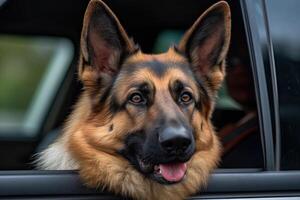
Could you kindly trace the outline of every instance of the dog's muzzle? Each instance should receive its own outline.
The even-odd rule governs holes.
[[[170,157],[178,157],[179,159],[186,154],[187,149],[191,148],[193,138],[191,134],[187,131],[187,129],[182,126],[178,127],[168,127],[163,130],[159,133],[158,140],[161,147]],[[187,166],[185,162],[171,162],[169,163],[162,163],[158,165],[156,171],[157,175],[161,175],[166,181],[171,182],[178,182],[182,180],[186,174]]]
[[[122,153],[141,173],[162,184],[170,184],[177,183],[183,180],[188,169],[188,162],[192,156],[195,150],[195,145],[194,138],[192,131],[182,126],[167,126],[163,127],[154,134],[147,133],[133,134],[127,138],[126,147]]]

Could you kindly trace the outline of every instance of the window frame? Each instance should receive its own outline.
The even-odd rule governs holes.
[[[275,168],[276,170],[280,170],[281,150],[281,144],[280,139],[281,135],[280,130],[280,124],[279,103],[279,96],[277,88],[278,88],[277,81],[274,52],[272,39],[271,36],[269,25],[268,13],[267,9],[266,0],[262,0],[264,1],[262,3],[264,12],[266,27],[266,32],[268,40],[268,52],[269,62],[270,76],[271,82],[272,84],[270,86],[272,90],[273,100],[274,119],[273,128],[274,126],[273,138],[275,139],[274,144],[275,142]]]
[[[269,62],[269,57],[268,53],[263,51],[263,47],[268,46],[269,39],[268,38],[265,14],[265,11],[261,1],[257,0],[240,0],[242,12],[244,20],[245,29],[248,42],[250,58],[253,74],[257,101],[260,126],[260,130],[262,142],[263,153],[265,165],[265,170],[269,171],[273,171],[276,169],[275,162],[275,157],[273,135],[272,114],[270,108],[271,104],[269,98],[269,94],[267,86],[265,68]],[[259,27],[257,23],[256,17],[259,17],[259,12],[263,13],[262,14],[259,19],[264,24]]]
[[[98,190],[86,188],[80,181],[80,179],[76,171],[0,171],[0,198],[8,197],[27,198],[31,199],[35,197],[40,199],[52,197],[53,198],[65,198],[67,199],[76,197],[80,199],[123,199],[120,197],[116,196],[109,192],[104,190]],[[199,193],[189,199],[228,198],[243,198],[252,197],[259,198],[282,197],[300,197],[300,172],[286,172],[271,172],[267,173],[263,172],[252,172],[248,173],[240,172],[235,173],[231,172],[227,173],[217,172],[211,175],[208,185]]]

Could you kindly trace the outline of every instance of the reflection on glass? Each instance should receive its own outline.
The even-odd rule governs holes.
[[[279,100],[280,129],[281,133],[281,169],[300,169],[300,133],[299,135],[300,127],[300,36],[300,0],[288,0],[284,1],[280,0],[267,0],[267,8],[269,20],[270,32],[274,49],[274,53],[276,69],[277,81]]]
[[[50,100],[53,96],[53,91],[61,80],[69,65],[73,55],[73,48],[69,41],[59,38],[33,37],[28,37],[1,35],[0,38],[0,135],[18,132],[22,132],[23,134],[32,135],[39,126],[41,120],[45,112]]]

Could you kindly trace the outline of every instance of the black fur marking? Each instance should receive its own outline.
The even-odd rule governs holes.
[[[176,101],[183,90],[185,86],[181,81],[177,80],[176,80],[173,85],[171,89],[171,91],[173,91],[175,95],[174,96],[176,99]]]
[[[208,97],[207,92],[205,88],[200,81],[197,83],[200,99],[195,99],[195,106],[198,111],[201,111],[202,107],[202,104],[208,101],[209,98]],[[186,86],[186,85],[179,80],[176,80],[172,86],[171,86],[170,90],[173,91],[173,97],[176,102]]]
[[[144,95],[148,95],[150,92],[149,84],[147,82],[143,82],[141,83],[137,83],[133,85],[129,86],[132,88],[134,88],[139,91]]]
[[[137,44],[136,44],[133,51],[131,52],[123,52],[120,57],[118,65],[120,66],[124,63],[126,59],[140,51],[140,46]]]
[[[198,102],[197,101],[195,105],[198,110],[201,111],[202,107],[203,102],[205,105],[208,102],[212,101],[212,98],[209,92],[207,91],[209,91],[203,82],[200,78],[196,78],[196,82],[199,89],[200,100]]]
[[[143,83],[145,84],[140,85],[139,90],[143,95],[145,99],[146,97],[146,102],[147,100],[146,104],[148,107],[153,104],[153,91],[151,91],[149,86],[148,83]]]
[[[201,112],[202,110],[202,106],[203,102],[201,100],[195,103],[195,108],[199,111]]]
[[[179,68],[183,70],[184,71],[189,71],[189,64],[186,62],[171,62],[173,61],[165,62],[161,62],[157,60],[153,60],[151,61],[144,61],[127,64],[123,67],[124,71],[124,73],[126,73],[129,75],[137,71],[137,70],[145,68],[151,70],[156,75],[159,77],[161,77],[165,75],[166,71],[170,68]]]
[[[125,109],[125,104],[126,102],[122,104],[119,104],[115,96],[113,95],[112,95],[110,103],[110,110],[112,113],[116,113],[120,111]]]
[[[121,149],[118,153],[123,156],[130,161],[133,166],[139,171],[143,173],[141,170],[140,166],[139,168],[139,163],[137,159],[137,157],[142,158],[142,152],[140,151],[135,151],[138,149],[142,149],[146,136],[145,138],[145,133],[142,131],[138,131],[133,133],[127,134],[128,135],[125,140],[125,148]]]
[[[120,102],[117,100],[115,95],[111,90],[115,83],[112,84],[111,84],[109,88],[106,89],[105,93],[100,100],[100,102],[104,103],[106,101],[109,96],[111,96],[110,106],[110,110],[112,113],[116,113],[126,108],[126,105],[129,99],[127,98],[125,98],[125,100],[126,101],[118,103]],[[144,98],[146,98],[147,102],[146,105],[149,106],[152,104],[153,100],[153,95],[155,91],[153,91],[151,90],[149,85],[147,82],[143,82],[143,83],[136,84],[131,86],[131,88],[136,88],[136,90],[141,92]],[[114,82],[115,82],[116,78],[115,77]]]
[[[112,123],[109,127],[109,132],[113,131],[114,127],[114,125]]]
[[[175,102],[178,104],[183,105],[185,105],[180,102],[180,97],[186,86],[186,84],[185,84],[179,80],[176,80],[173,84],[169,86],[169,90],[172,91],[171,93]]]
[[[142,83],[136,86],[137,90],[141,92],[143,96],[146,100],[146,104],[148,107],[153,104],[153,98],[155,91],[151,91],[151,89],[150,85],[146,82],[144,83]]]
[[[103,107],[106,106],[106,102],[111,96],[112,89],[116,79],[116,77],[115,75],[109,83],[104,83],[100,77],[98,87],[99,89],[95,92],[99,92],[100,88],[103,87],[103,90],[101,95],[98,101],[98,105],[96,110],[97,112],[101,110],[102,110]],[[110,109],[113,114],[115,112],[115,108],[112,107],[112,103],[110,101]],[[107,85],[109,86],[104,86]]]
[[[113,114],[119,112],[120,110],[124,110],[125,106],[125,104],[126,102],[121,104],[119,103],[118,102],[118,101],[115,95],[112,90],[113,86],[114,86],[118,76],[115,76],[110,86],[109,93],[111,98],[109,103],[110,107],[111,114],[112,112]]]
[[[106,88],[105,89],[102,95],[101,96],[99,101],[100,105],[104,105],[106,100],[107,100],[111,92],[111,90],[113,86],[113,84],[111,84]]]

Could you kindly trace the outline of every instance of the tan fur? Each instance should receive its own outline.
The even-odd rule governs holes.
[[[99,77],[98,71],[83,61],[89,58],[85,41],[87,25],[94,6],[101,1],[93,0],[90,4],[84,21],[82,39],[82,49],[79,64],[79,76],[84,85],[84,90],[65,126],[63,135],[48,150],[58,149],[63,147],[67,150],[61,153],[67,158],[71,156],[70,164],[61,165],[68,168],[79,169],[80,176],[87,186],[95,188],[105,188],[110,191],[137,199],[151,199],[163,200],[168,199],[179,200],[197,192],[206,185],[209,175],[219,162],[221,148],[210,121],[210,116],[213,109],[213,101],[207,103],[202,113],[197,111],[190,111],[190,123],[193,128],[196,146],[196,152],[187,163],[187,175],[181,182],[171,185],[164,185],[147,178],[139,172],[122,156],[116,152],[124,147],[124,140],[128,134],[147,126],[161,114],[158,108],[162,107],[170,116],[180,112],[179,107],[169,103],[173,101],[168,90],[169,83],[177,79],[187,82],[196,99],[202,98],[199,94],[196,82],[182,71],[172,67],[161,77],[146,68],[139,69],[132,75],[120,74],[116,80],[117,84],[113,89],[117,96],[118,101],[123,102],[131,91],[130,84],[142,81],[149,81],[156,90],[155,103],[147,113],[136,112],[134,108],[129,108],[125,111],[121,111],[114,115],[110,112],[108,101],[102,106],[101,112],[94,109],[95,104],[94,99],[98,99],[99,95],[103,93],[102,88],[97,88],[97,81]],[[162,62],[176,61],[181,62],[187,62],[186,58],[175,52],[171,47],[167,53],[156,55],[144,54],[140,51],[127,59],[124,64],[156,60]],[[228,44],[226,43],[220,56],[220,66],[214,67],[209,81],[213,91],[218,89],[225,75],[224,64],[225,55],[228,49]],[[126,41],[129,51],[134,48],[114,14],[111,15],[117,20],[118,27]],[[194,29],[194,25],[184,37],[179,47],[183,50],[188,37]],[[214,5],[224,7],[225,12],[229,13],[228,6],[225,2]],[[46,169],[52,169],[48,163],[39,167]],[[46,161],[48,156],[43,154],[39,160]],[[200,21],[206,13],[198,19],[195,24]],[[103,77],[109,83],[110,77]],[[225,37],[230,37],[228,30]],[[111,12],[107,6],[104,7]]]
[[[198,191],[200,186],[204,186],[207,181],[209,173],[215,168],[218,162],[220,150],[220,146],[211,125],[204,118],[204,130],[200,131],[200,125],[199,121],[200,115],[194,116],[194,127],[198,132],[196,140],[197,142],[197,151],[188,164],[188,168],[187,175],[183,181],[175,185],[165,186],[157,183],[146,178],[134,169],[128,161],[114,152],[122,147],[122,137],[124,137],[121,132],[125,131],[119,130],[117,126],[115,133],[107,133],[108,126],[96,127],[96,125],[87,124],[83,125],[76,131],[70,129],[69,147],[71,152],[79,163],[80,169],[80,174],[84,181],[91,187],[104,187],[119,194],[126,195],[139,199],[182,199],[189,195]],[[118,126],[128,130],[131,124],[121,116],[114,120],[115,124],[122,123]],[[94,144],[91,144],[90,140],[93,140]]]
[[[188,168],[187,175],[181,183],[175,185],[165,186],[149,180],[134,169],[128,161],[116,153],[116,150],[120,149],[123,145],[122,139],[126,136],[125,133],[133,130],[132,127],[138,128],[134,122],[129,121],[127,116],[123,113],[113,118],[104,112],[99,114],[96,120],[90,118],[92,111],[87,94],[83,94],[78,103],[70,119],[67,123],[63,137],[68,139],[60,140],[58,142],[69,141],[63,145],[68,145],[69,150],[78,163],[81,176],[88,186],[93,187],[104,187],[117,193],[134,197],[138,199],[182,199],[188,195],[197,192],[200,186],[204,187],[207,181],[209,173],[215,168],[218,162],[220,150],[220,146],[209,121],[198,113],[193,116],[193,120],[194,128],[198,134],[196,134],[196,143],[197,151],[188,164]],[[155,77],[155,75],[148,71],[148,78],[155,82],[158,89],[162,91],[166,90],[167,82],[172,78],[180,76],[181,77],[188,78],[176,70],[172,70],[162,78]],[[111,124],[115,124],[114,133],[108,133],[108,129]],[[165,59],[169,55],[165,54],[157,56]],[[201,120],[204,125],[203,130],[200,129]],[[138,122],[137,124],[144,124],[147,122]],[[160,101],[167,101],[163,97]],[[146,69],[142,71],[145,74]],[[126,91],[126,89],[117,88]]]

